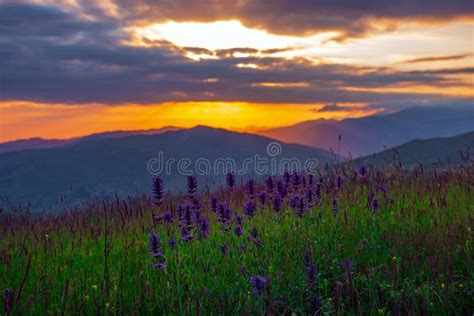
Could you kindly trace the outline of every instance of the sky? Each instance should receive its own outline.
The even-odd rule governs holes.
[[[0,0],[0,142],[33,137],[66,138],[104,131],[146,129],[167,126],[191,127],[200,124],[249,132],[321,118],[340,119],[396,111],[408,106],[474,104],[474,2],[470,0],[369,0],[236,0],[230,1],[196,0],[68,0],[8,1]]]

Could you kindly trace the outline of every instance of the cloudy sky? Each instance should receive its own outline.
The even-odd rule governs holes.
[[[201,124],[247,131],[292,124],[310,119],[354,117],[395,110],[412,105],[473,104],[474,38],[474,2],[470,0],[237,0],[229,1],[207,0],[78,0],[0,1],[0,141],[31,137],[64,138],[107,130],[156,128],[168,125],[187,127]]]

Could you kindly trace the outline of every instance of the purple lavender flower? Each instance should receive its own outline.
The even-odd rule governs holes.
[[[235,174],[232,172],[228,172],[226,175],[226,179],[227,187],[232,190],[235,186]]]
[[[321,309],[322,311],[322,307],[319,296],[317,294],[313,294],[310,299],[310,304],[308,313],[311,315],[320,315],[322,314]]]
[[[173,221],[173,215],[171,211],[167,211],[161,215],[157,216],[154,218],[157,223],[159,223],[163,222],[167,224],[171,224]]]
[[[262,245],[262,241],[258,235],[258,231],[255,227],[251,229],[248,238],[249,241],[254,243],[257,247],[260,247]]]
[[[149,236],[149,250],[153,257],[155,257],[155,258],[161,255],[162,254],[161,245],[161,241],[159,237],[156,233],[152,232],[151,232]]]
[[[241,237],[244,233],[242,225],[238,225],[236,226],[234,231],[237,237]]]
[[[276,212],[280,212],[282,208],[282,200],[281,195],[277,192],[275,192],[275,193],[272,200],[272,209]]]
[[[263,276],[259,275],[253,275],[255,276],[251,276],[250,281],[252,289],[254,295],[258,295],[263,294],[263,292],[265,289],[267,282],[267,278]]]
[[[348,273],[350,273],[351,272],[353,268],[353,264],[352,260],[348,259],[345,259],[341,261],[341,268]]]
[[[187,242],[191,241],[194,237],[190,231],[186,228],[184,226],[181,230],[181,236],[183,241]]]
[[[293,186],[296,191],[299,187],[301,183],[300,175],[295,171],[292,176],[293,180]]]
[[[249,200],[245,203],[244,208],[244,214],[251,218],[252,217],[255,215],[256,211],[256,206],[254,201],[253,200]]]
[[[374,197],[371,201],[371,207],[373,212],[377,212],[379,208],[379,203],[376,197]]]
[[[264,206],[266,202],[267,198],[267,192],[265,191],[261,191],[259,195],[259,199],[262,206]]]
[[[235,221],[237,225],[243,225],[243,217],[239,214],[235,216]]]
[[[199,229],[200,236],[204,239],[208,237],[210,232],[210,228],[209,219],[202,217],[199,221],[198,225]]]
[[[293,208],[294,208],[298,205],[297,204],[301,198],[301,195],[297,194],[293,194],[293,196],[292,194],[289,201],[289,205]]]
[[[221,252],[223,255],[227,255],[228,253],[228,246],[229,245],[225,244],[221,246]]]
[[[255,196],[255,184],[253,180],[254,179],[250,179],[246,182],[245,186],[246,192],[250,198]]]
[[[154,201],[155,205],[160,206],[162,205],[164,196],[163,191],[164,187],[163,186],[163,182],[160,177],[155,177],[153,180],[153,193]]]
[[[274,180],[272,176],[267,176],[265,179],[265,187],[267,191],[267,192],[271,193],[274,189]]]
[[[309,186],[313,186],[314,182],[314,176],[311,174],[309,174],[308,179],[308,184]]]
[[[168,240],[168,244],[170,248],[174,248],[176,244],[176,243],[175,239],[170,237]]]
[[[281,197],[284,198],[287,194],[286,185],[280,180],[278,181],[277,182],[277,190]]]
[[[302,217],[306,211],[306,205],[303,197],[299,196],[298,197],[295,204],[294,209],[295,214],[299,216],[300,217]]]
[[[185,226],[183,227],[191,228],[195,222],[196,220],[196,213],[193,205],[187,205],[183,212],[182,211],[181,224]]]
[[[311,252],[310,251],[306,251],[304,255],[305,262],[305,266],[307,282],[310,288],[310,289],[314,289],[315,287],[318,274],[318,269],[317,264],[312,262],[311,256]]]
[[[4,292],[4,299],[5,311],[7,315],[13,308],[14,299],[15,295],[15,291],[13,289],[9,288],[7,288]]]
[[[341,190],[342,186],[342,177],[339,175],[338,175],[335,180],[336,184],[336,186],[337,190]]]
[[[287,171],[285,171],[283,177],[283,179],[286,185],[289,185],[291,181],[291,176],[289,172]]]
[[[184,213],[185,209],[183,205],[179,205],[176,210],[178,217],[179,221],[182,218]]]
[[[315,198],[313,189],[312,188],[308,188],[305,193],[305,198],[307,202],[307,203],[311,205],[314,201]]]
[[[332,209],[335,214],[338,212],[339,206],[339,199],[337,197],[333,197],[332,204]]]
[[[211,196],[210,199],[209,204],[210,202],[210,207],[212,212],[216,213],[218,208],[218,200],[215,196]]]
[[[166,270],[166,268],[167,266],[165,261],[162,261],[164,262],[156,263],[152,265],[153,269],[158,270]]]
[[[230,210],[226,203],[225,202],[219,204],[218,213],[218,222],[224,223],[224,224],[228,223],[232,219],[232,215]]]
[[[188,196],[192,197],[196,194],[197,190],[197,180],[195,176],[188,176],[187,179],[187,188]]]

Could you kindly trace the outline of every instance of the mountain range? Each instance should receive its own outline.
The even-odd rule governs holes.
[[[308,121],[291,126],[259,131],[258,134],[273,138],[288,143],[296,143],[326,149],[331,149],[336,153],[340,145],[340,155],[358,157],[373,154],[415,139],[426,139],[436,137],[449,137],[474,130],[474,106],[430,107],[419,106],[407,109],[394,113],[357,118],[344,119],[340,121],[332,120],[320,120]],[[339,144],[339,134],[342,138]]]
[[[185,190],[186,174],[178,170],[178,161],[189,160],[190,166],[181,169],[196,171],[197,161],[207,159],[212,169],[197,178],[201,189],[205,187],[213,188],[224,183],[224,167],[219,164],[219,173],[214,172],[215,161],[219,159],[232,158],[238,171],[243,168],[245,159],[254,159],[255,155],[269,159],[273,157],[278,164],[284,158],[292,158],[302,162],[316,158],[321,165],[329,162],[332,156],[329,152],[302,145],[282,143],[276,146],[278,155],[268,156],[267,146],[275,140],[258,135],[232,132],[225,130],[199,126],[194,128],[146,135],[131,135],[119,137],[88,137],[60,147],[41,149],[34,149],[0,154],[0,191],[3,198],[0,204],[4,206],[21,202],[29,202],[36,208],[51,206],[56,209],[82,201],[110,196],[117,194],[121,196],[137,194],[141,192],[151,192],[152,174],[149,170],[149,163],[153,160],[152,169],[153,173],[158,173],[159,165],[163,166],[168,162],[174,162],[168,173],[164,168],[159,175],[164,181],[166,190],[176,193]],[[252,175],[255,170],[253,162],[239,179]],[[163,159],[159,159],[161,152]]]
[[[416,164],[420,164],[426,167],[442,167],[450,165],[457,165],[470,163],[474,163],[474,132],[469,132],[454,137],[440,138],[440,137],[428,139],[417,139],[373,155],[358,159],[357,162],[369,162],[379,166],[382,166],[395,161],[404,166],[408,166]]]

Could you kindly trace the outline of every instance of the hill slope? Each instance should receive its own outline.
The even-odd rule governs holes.
[[[378,115],[354,119],[346,119],[341,121],[329,120],[323,120],[309,121],[287,127],[261,131],[257,133],[266,136],[290,143],[297,143],[327,149],[331,148],[337,151],[338,145],[338,135],[342,135],[341,148],[341,155],[351,154],[356,157],[372,154],[381,151],[385,148],[399,145],[414,139],[425,139],[435,137],[449,137],[472,131],[474,119],[474,106],[454,106],[452,107],[421,107],[411,108],[395,113],[383,115]]]
[[[180,130],[181,128],[172,126],[168,126],[158,129],[142,130],[120,131],[114,131],[97,133],[80,137],[65,139],[50,139],[36,138],[24,139],[2,143],[0,143],[0,153],[16,152],[18,151],[34,149],[42,149],[59,147],[75,143],[84,140],[101,139],[116,138],[135,135],[143,135],[158,134],[170,131]]]
[[[239,170],[245,158],[253,158],[256,154],[269,158],[266,152],[267,145],[274,140],[257,135],[237,133],[204,127],[197,127],[192,129],[169,132],[157,135],[139,135],[117,138],[85,140],[59,148],[28,150],[0,155],[0,193],[15,202],[31,202],[34,206],[59,205],[67,205],[96,197],[110,196],[116,193],[120,195],[135,194],[139,192],[150,192],[151,176],[147,168],[148,160],[159,157],[162,151],[164,164],[170,158],[175,159],[169,174],[160,174],[164,181],[167,189],[174,192],[184,187],[185,175],[179,175],[177,164],[180,159],[189,158],[191,165],[185,169],[193,169],[198,158],[207,158],[212,165],[219,158],[233,157]],[[330,154],[326,151],[300,145],[282,144],[282,154],[276,158],[292,157],[303,161],[312,157],[318,159],[322,164],[330,160]],[[224,178],[222,174],[198,176],[201,189],[205,186],[214,187]],[[245,174],[249,174],[255,169],[251,166]],[[158,169],[156,163],[153,168]]]
[[[358,162],[369,161],[378,165],[382,165],[393,161],[398,158],[402,165],[406,166],[420,163],[426,166],[438,166],[460,164],[464,163],[468,160],[474,161],[474,132],[470,132],[453,137],[445,138],[435,138],[423,140],[414,140],[404,144],[377,154],[362,158],[357,160]]]

